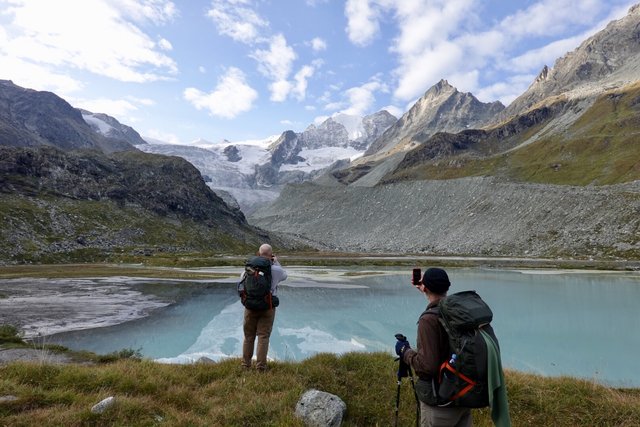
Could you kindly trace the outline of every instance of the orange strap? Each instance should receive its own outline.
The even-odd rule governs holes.
[[[448,370],[468,384],[464,387],[449,400],[453,401],[463,396],[471,390],[477,383],[460,372],[450,365],[448,361],[444,361],[440,367],[439,382],[440,384],[442,381],[443,370]]]

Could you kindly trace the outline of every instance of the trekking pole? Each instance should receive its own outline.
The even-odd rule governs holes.
[[[420,419],[421,413],[420,404],[416,389],[412,371],[410,366],[408,364],[407,366],[408,374],[413,390],[414,395],[416,402],[416,427],[419,427],[420,423]]]
[[[395,409],[395,418],[394,427],[398,427],[398,418],[400,399],[401,383],[401,379],[398,375],[397,384],[396,402]]]
[[[393,360],[395,361],[399,361],[399,365],[397,373],[397,390],[396,397],[395,414],[395,418],[394,427],[398,427],[398,418],[400,401],[401,385],[402,378],[403,374],[406,370],[403,373],[403,367],[404,363],[399,357]]]
[[[397,427],[398,423],[398,418],[400,399],[402,377],[409,377],[412,387],[414,395],[416,402],[416,426],[419,427],[420,421],[420,407],[412,371],[410,366],[400,359],[402,358],[396,358],[395,361],[399,361],[399,367],[397,373],[397,391],[396,396],[395,419],[394,426]]]

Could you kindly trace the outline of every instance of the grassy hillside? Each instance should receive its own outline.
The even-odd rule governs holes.
[[[390,354],[351,353],[341,356],[322,354],[299,363],[287,362],[271,363],[269,372],[244,371],[236,359],[214,364],[164,365],[149,361],[123,360],[111,364],[56,366],[39,363],[13,363],[1,368],[0,396],[11,395],[17,397],[15,401],[0,403],[0,425],[23,426],[92,426],[107,425],[130,426],[303,426],[294,415],[296,402],[307,389],[315,388],[341,396],[348,407],[344,426],[387,426],[393,424],[396,394],[396,364]],[[585,381],[567,378],[547,378],[508,371],[506,376],[513,426],[640,426],[640,391],[610,389]],[[410,384],[406,378],[401,387],[399,426],[414,426],[415,402]],[[115,396],[116,404],[101,415],[90,413],[90,407],[109,396]],[[488,410],[474,410],[474,426],[491,426]]]
[[[614,92],[603,95],[562,135],[544,139],[504,157],[501,163],[509,169],[514,178],[527,181],[557,184],[594,185],[616,184],[640,179],[640,142],[638,138],[640,125],[640,85],[636,85],[623,92]]]
[[[513,151],[489,157],[471,156],[466,154],[422,162],[417,165],[399,169],[386,178],[385,182],[421,179],[447,179],[471,176],[497,176],[519,181],[554,184],[581,185],[603,185],[627,182],[640,179],[640,142],[638,138],[640,123],[640,83],[618,91],[601,95],[590,108],[563,133],[540,138],[535,142]],[[528,126],[522,126],[517,136],[501,136],[500,132],[488,132],[477,151],[495,149],[502,143],[512,146],[516,140],[523,142],[543,129],[543,125],[549,123],[549,118]],[[567,100],[557,99],[557,104],[565,104]],[[562,110],[551,106],[551,110]]]
[[[261,242],[257,235],[247,232],[244,239],[216,227],[209,227],[202,223],[186,218],[161,216],[140,207],[132,205],[124,206],[109,200],[81,200],[48,196],[31,197],[21,195],[0,193],[0,251],[0,260],[15,262],[38,262],[45,263],[68,262],[88,262],[121,259],[136,256],[152,255],[157,252],[176,253],[192,251],[212,251],[216,253],[248,253],[254,250]]]

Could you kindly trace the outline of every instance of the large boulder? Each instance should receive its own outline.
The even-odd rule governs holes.
[[[347,406],[338,396],[325,392],[313,389],[306,391],[296,405],[296,416],[302,419],[307,426],[320,427],[339,427],[346,412]]]

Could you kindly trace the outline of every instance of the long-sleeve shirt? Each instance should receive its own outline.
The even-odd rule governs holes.
[[[272,277],[271,290],[273,296],[277,296],[278,284],[283,281],[287,279],[288,275],[287,273],[276,259],[271,266],[271,273]]]
[[[416,349],[409,349],[404,352],[403,357],[404,362],[410,365],[414,371],[421,379],[429,381],[433,378],[437,378],[441,364],[450,356],[450,351],[447,334],[443,327],[440,323],[437,315],[424,312],[418,320],[418,325],[416,345]],[[427,306],[427,310],[437,306],[440,300],[431,303]]]

